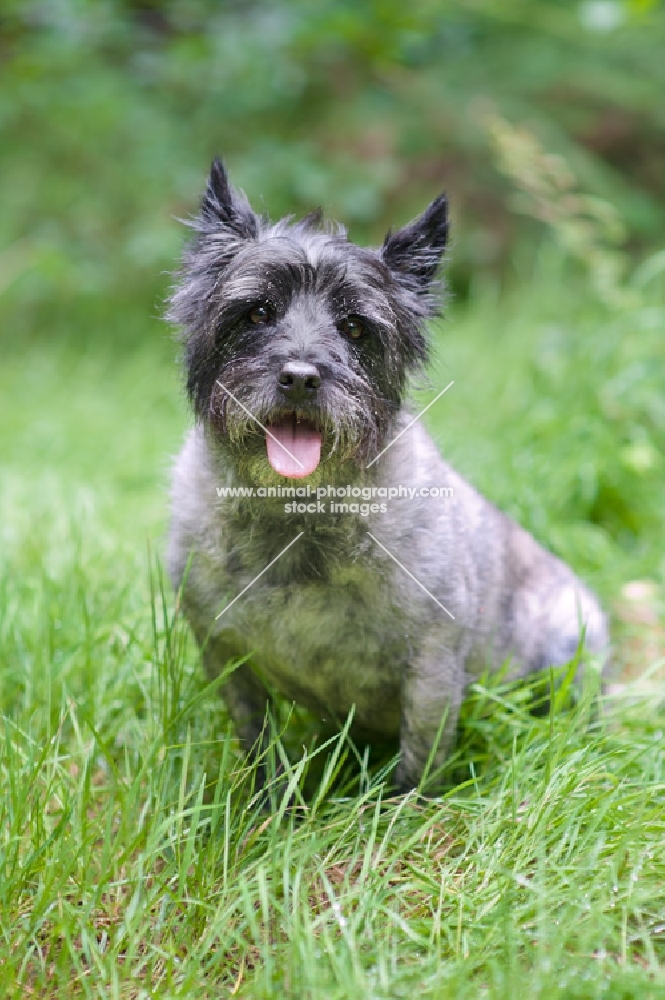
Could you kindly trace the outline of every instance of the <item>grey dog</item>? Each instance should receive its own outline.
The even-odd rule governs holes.
[[[428,360],[427,320],[441,309],[437,274],[448,236],[446,197],[436,198],[420,217],[388,236],[379,250],[349,243],[343,226],[322,223],[320,213],[274,224],[255,214],[243,194],[232,187],[221,163],[216,159],[171,298],[169,318],[183,330],[187,388],[197,419],[175,466],[168,566],[209,673],[216,677],[233,659],[242,661],[223,683],[222,693],[246,749],[259,750],[269,692],[276,691],[334,723],[353,711],[353,733],[368,743],[394,738],[401,751],[394,783],[400,791],[417,787],[427,766],[435,773],[451,747],[465,690],[473,679],[508,662],[511,677],[519,677],[571,661],[581,644],[602,663],[608,647],[607,623],[596,599],[568,568],[477,492],[443,461],[425,430],[401,406],[411,378]]]

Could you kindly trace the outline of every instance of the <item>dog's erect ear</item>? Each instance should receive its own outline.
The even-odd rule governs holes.
[[[214,158],[201,206],[201,217],[204,222],[215,225],[221,225],[240,237],[251,238],[256,237],[258,230],[258,220],[244,194],[236,190],[230,183],[225,169],[220,159]]]
[[[382,257],[392,271],[415,278],[425,292],[434,278],[447,243],[449,229],[448,214],[448,205],[446,197],[442,194],[431,203],[422,215],[418,217],[396,232],[387,235],[382,248]]]

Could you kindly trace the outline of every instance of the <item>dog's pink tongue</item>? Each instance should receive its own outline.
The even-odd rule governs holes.
[[[320,462],[321,442],[321,432],[308,425],[289,420],[281,424],[267,427],[270,433],[266,435],[267,454],[270,465],[280,475],[291,478],[302,478],[312,473]]]

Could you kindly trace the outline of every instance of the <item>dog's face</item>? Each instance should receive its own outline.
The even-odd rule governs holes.
[[[214,162],[198,219],[192,224],[197,234],[187,248],[168,316],[184,328],[188,391],[198,417],[204,420],[249,480],[268,484],[283,477],[325,479],[347,463],[364,464],[381,446],[399,406],[409,374],[427,359],[425,320],[438,310],[434,281],[448,234],[446,198],[435,199],[422,216],[385,240],[382,249],[361,248],[349,242],[341,226],[323,228],[318,212],[295,224],[288,219],[273,225],[255,215],[243,195],[231,187],[220,161]]]

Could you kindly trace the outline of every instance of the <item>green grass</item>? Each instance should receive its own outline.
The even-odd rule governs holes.
[[[159,567],[166,524],[168,468],[187,421],[170,341],[149,331],[150,303],[135,299],[128,308],[126,329],[103,341],[104,323],[117,322],[117,302],[101,303],[93,330],[86,331],[74,308],[5,350],[0,368],[0,420],[6,429],[0,516],[3,562],[0,589],[1,780],[0,819],[0,995],[10,997],[148,997],[449,998],[665,998],[665,767],[661,687],[623,688],[595,712],[588,696],[543,719],[529,715],[519,692],[479,686],[471,695],[446,795],[436,800],[386,798],[382,772],[357,763],[343,739],[313,751],[302,720],[294,719],[288,734],[292,762],[266,813],[253,798],[253,774],[237,752],[219,697],[206,683]],[[664,309],[653,280],[630,309],[618,313],[595,302],[546,248],[515,294],[499,298],[481,287],[441,330],[432,384],[457,383],[432,410],[430,425],[447,456],[484,491],[572,563],[614,609],[624,583],[644,578],[663,588]],[[634,644],[624,644],[620,613],[615,624],[620,669],[644,667]],[[300,808],[284,809],[291,792]],[[13,324],[10,300],[2,324]]]

